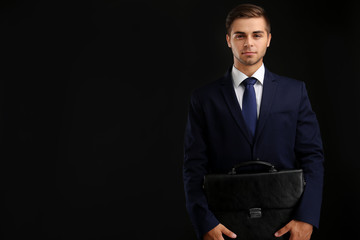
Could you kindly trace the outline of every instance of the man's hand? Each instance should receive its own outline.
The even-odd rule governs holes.
[[[275,233],[275,237],[279,237],[290,231],[290,240],[309,240],[313,231],[313,226],[310,224],[303,222],[295,220],[292,220],[285,226]]]
[[[204,240],[224,240],[223,235],[224,234],[229,237],[232,238],[236,238],[236,234],[235,234],[229,230],[223,225],[222,224],[218,224],[217,226],[204,235]]]

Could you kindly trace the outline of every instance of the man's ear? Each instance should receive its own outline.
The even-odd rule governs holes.
[[[229,35],[227,33],[226,35],[226,39],[228,47],[231,48],[231,44]]]
[[[270,45],[271,40],[272,36],[270,32],[268,35],[268,40],[267,47],[271,46]]]

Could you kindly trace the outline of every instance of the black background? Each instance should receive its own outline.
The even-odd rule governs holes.
[[[183,137],[189,98],[192,90],[223,75],[232,63],[232,55],[226,45],[224,23],[227,12],[242,1],[196,1],[192,0],[160,1],[1,1],[1,125],[1,200],[1,239],[8,239],[149,239],[196,239],[185,209],[182,178]],[[359,3],[352,1],[250,1],[261,5],[267,10],[272,22],[272,42],[265,59],[265,65],[273,72],[305,81],[314,110],[317,114],[323,137],[326,158],[324,199],[320,229],[315,235],[316,239],[347,239],[357,237],[359,206],[359,173],[360,165],[358,156],[359,114]]]

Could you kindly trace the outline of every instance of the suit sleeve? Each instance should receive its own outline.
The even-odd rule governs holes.
[[[298,206],[295,216],[295,219],[309,223],[318,228],[319,227],[320,215],[322,199],[323,183],[324,169],[323,164],[324,160],[322,142],[318,123],[315,114],[312,110],[304,82],[302,85],[302,97],[299,109],[296,133],[295,150],[296,157],[299,161],[304,172],[304,176],[306,183],[303,195]]]
[[[219,224],[218,221],[208,207],[207,201],[203,189],[203,180],[208,171],[208,162],[206,138],[206,127],[203,109],[195,93],[194,93],[191,98],[187,124],[185,132],[184,151],[184,156],[183,175],[185,195],[186,205],[189,215],[196,232],[198,238],[202,239],[203,235]]]

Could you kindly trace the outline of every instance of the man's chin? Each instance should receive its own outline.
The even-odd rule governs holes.
[[[242,61],[243,64],[247,66],[250,66],[255,65],[260,62],[261,58],[259,59],[246,59]]]

